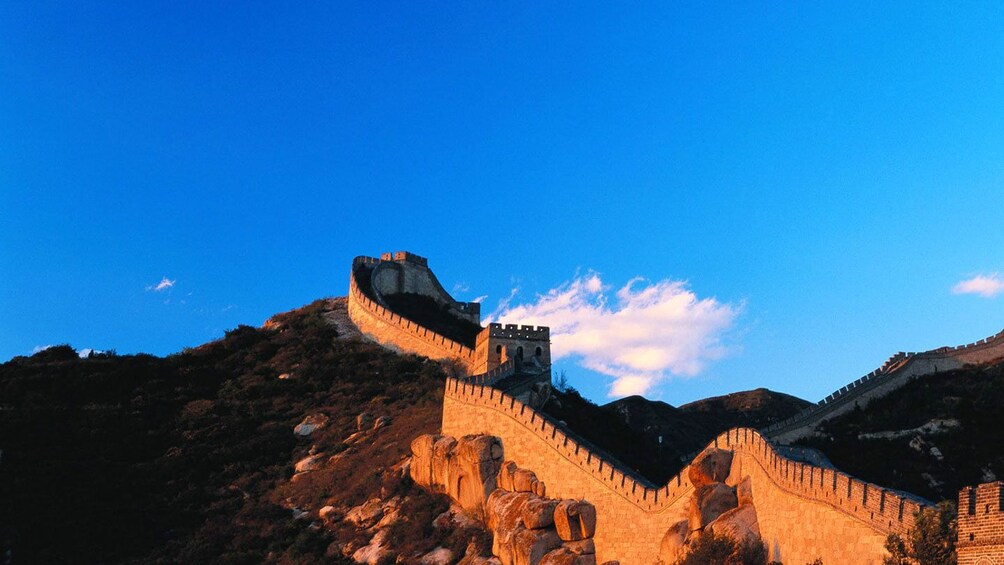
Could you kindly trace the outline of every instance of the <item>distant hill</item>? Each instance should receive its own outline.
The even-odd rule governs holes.
[[[792,396],[763,389],[758,389],[698,401],[678,408],[661,401],[652,401],[639,396],[631,396],[598,406],[581,397],[576,391],[556,392],[555,399],[544,406],[543,410],[558,420],[565,421],[570,429],[612,455],[656,485],[662,484],[682,469],[688,456],[705,447],[715,436],[728,429],[741,426],[759,427],[791,416],[811,403]]]
[[[811,402],[789,395],[762,388],[758,388],[753,390],[738,392],[696,401],[681,406],[680,410],[703,425],[724,430],[729,428],[742,426],[759,428],[784,419],[811,405]]]

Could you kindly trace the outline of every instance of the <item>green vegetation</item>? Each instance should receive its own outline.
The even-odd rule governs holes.
[[[908,533],[906,539],[894,534],[887,539],[886,548],[891,554],[883,561],[884,565],[955,565],[957,561],[955,545],[957,534],[957,513],[955,505],[949,501],[943,501],[935,507],[922,509],[916,517],[916,525]]]
[[[684,556],[678,561],[676,565],[767,565],[768,552],[766,546],[761,542],[745,538],[740,543],[725,535],[719,535],[706,531],[690,544]]]

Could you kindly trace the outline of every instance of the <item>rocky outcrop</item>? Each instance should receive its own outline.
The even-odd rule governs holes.
[[[298,425],[294,427],[294,434],[303,437],[308,436],[318,429],[325,427],[329,420],[327,416],[323,414],[313,414],[305,417]]]
[[[760,540],[760,534],[750,481],[748,477],[732,488],[724,483],[730,474],[733,455],[731,451],[710,447],[695,458],[688,470],[688,476],[695,486],[695,490],[689,502],[688,519],[674,524],[665,533],[660,544],[660,563],[676,563],[686,553],[689,543],[705,532],[728,536],[737,542],[745,539]]]
[[[702,486],[696,490],[691,501],[689,512],[689,524],[691,531],[701,530],[725,512],[738,506],[738,500],[734,489],[720,482]]]
[[[715,448],[709,448],[697,455],[688,468],[688,475],[694,487],[697,488],[715,483],[721,483],[726,480],[730,472],[733,455],[731,451]]]
[[[411,445],[413,457],[410,469],[411,478],[417,483],[433,491],[445,493],[455,500],[467,511],[477,516],[484,516],[484,506],[489,494],[495,490],[503,453],[501,442],[493,436],[475,435],[466,436],[458,440],[448,436],[424,435],[414,439]]]
[[[480,435],[465,436],[457,440],[449,436],[423,435],[413,439],[410,473],[415,482],[435,492],[444,492],[456,500],[465,511],[483,519],[493,534],[492,552],[501,565],[596,565],[595,548],[592,538],[596,530],[596,511],[593,505],[583,500],[545,498],[546,486],[531,470],[519,468],[513,461],[503,461],[504,454],[500,440],[494,436]]]

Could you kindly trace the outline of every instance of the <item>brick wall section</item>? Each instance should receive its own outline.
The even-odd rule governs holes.
[[[395,349],[426,356],[433,359],[452,359],[457,361],[469,371],[473,373],[474,357],[474,350],[423,327],[385,308],[368,297],[360,290],[356,283],[353,269],[349,285],[348,308],[349,316],[362,333],[382,344]],[[353,267],[360,262],[377,263],[378,260],[367,257],[356,257]]]
[[[900,352],[890,358],[879,368],[832,393],[815,405],[808,408],[788,419],[765,428],[761,431],[773,440],[782,443],[790,443],[811,433],[815,426],[824,421],[854,409],[856,404],[864,404],[872,399],[881,397],[903,386],[914,378],[959,368],[967,364],[979,364],[1004,359],[1004,330],[997,334],[970,344],[953,347],[945,347],[921,353]]]
[[[443,433],[458,437],[476,432],[500,436],[508,459],[534,471],[546,484],[549,497],[585,498],[597,508],[597,530],[595,539],[598,562],[618,560],[625,565],[655,563],[663,535],[671,525],[686,518],[691,488],[686,469],[663,486],[655,487],[618,466],[528,406],[494,389],[448,378],[443,407]],[[773,556],[789,563],[804,563],[820,557],[827,563],[882,563],[884,540],[889,533],[902,533],[912,526],[914,513],[922,506],[917,502],[836,471],[784,459],[756,429],[732,429],[713,440],[717,446],[736,451],[728,484],[735,484],[749,475],[761,530]]]
[[[959,565],[993,565],[1004,564],[1004,498],[1002,498],[1002,482],[999,481],[962,489],[959,494],[958,517],[958,537],[957,548]]]

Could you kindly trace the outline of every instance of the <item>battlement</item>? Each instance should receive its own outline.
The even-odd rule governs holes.
[[[763,428],[762,432],[781,442],[790,442],[810,432],[812,427],[825,420],[832,418],[852,409],[856,403],[880,397],[904,385],[912,379],[925,375],[959,368],[968,364],[984,363],[1004,358],[1004,330],[994,335],[969,344],[952,347],[946,346],[924,352],[899,352],[891,357],[879,368],[831,393],[814,405],[785,420]]]
[[[998,481],[963,488],[959,493],[958,514],[958,564],[965,565],[983,563],[982,559],[990,558],[992,562],[1000,563],[1004,555],[1004,483]]]
[[[538,340],[545,341],[549,341],[549,327],[545,326],[538,326],[494,323],[490,323],[478,336],[477,341],[479,342],[486,341],[490,338],[498,338],[524,340],[534,341]]]
[[[969,517],[1004,513],[1004,490],[1002,486],[1004,482],[997,481],[963,488],[959,494],[959,504],[958,508],[960,519],[964,516]]]
[[[381,254],[380,260],[385,261],[406,262],[428,267],[428,262],[427,258],[405,251],[399,251],[395,252],[386,252]]]

